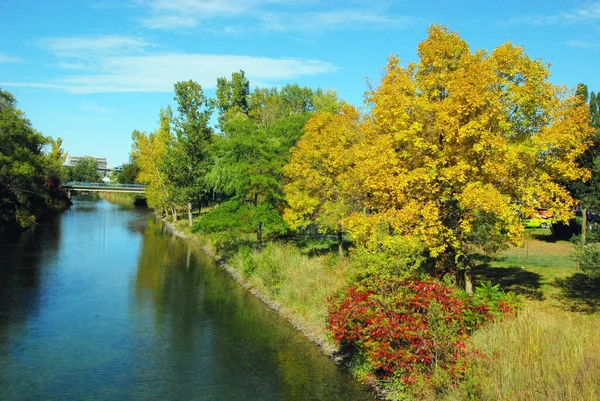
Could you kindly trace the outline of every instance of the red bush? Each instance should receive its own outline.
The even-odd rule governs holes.
[[[510,313],[514,310],[506,303],[500,302],[487,305],[479,300],[462,296],[458,291],[432,279],[421,281],[414,280],[398,281],[392,280],[375,284],[349,287],[343,294],[330,303],[328,327],[337,344],[353,347],[362,356],[373,372],[372,376],[375,380],[394,377],[409,385],[418,380],[428,380],[435,366],[444,369],[453,381],[462,378],[468,365],[468,357],[475,355],[465,342],[470,332],[499,313]]]

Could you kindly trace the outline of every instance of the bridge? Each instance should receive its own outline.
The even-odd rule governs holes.
[[[63,184],[63,188],[69,192],[73,191],[88,192],[110,192],[133,193],[141,194],[145,193],[145,186],[137,184],[125,184],[105,183],[101,182],[97,183],[81,182],[67,182]]]

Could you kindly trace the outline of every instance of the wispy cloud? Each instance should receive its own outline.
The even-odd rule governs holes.
[[[82,110],[89,111],[98,114],[109,114],[113,112],[114,111],[106,107],[101,106],[96,103],[92,102],[83,102],[78,107]]]
[[[572,40],[567,42],[568,45],[573,47],[589,49],[600,49],[600,42],[587,41],[583,40]]]
[[[415,22],[414,18],[395,14],[390,10],[389,1],[375,0],[368,3],[358,2],[275,0],[137,0],[137,4],[147,9],[147,15],[141,19],[142,25],[148,28],[170,30],[202,26],[207,29],[238,33],[243,30],[250,30],[284,32],[313,32],[346,29],[359,29],[389,27],[404,27]]]
[[[57,37],[42,39],[41,46],[50,52],[62,57],[79,58],[84,58],[88,56],[92,56],[97,57],[109,55],[129,54],[133,52],[141,52],[152,45],[142,38],[119,35],[101,35],[103,36],[83,37]]]
[[[174,83],[178,81],[192,79],[199,83],[205,88],[214,88],[218,77],[243,69],[252,80],[252,85],[276,84],[283,80],[332,72],[339,68],[325,61],[307,59],[258,57],[252,56],[191,53],[168,53],[140,51],[152,47],[150,43],[138,38],[121,37],[76,38],[55,38],[43,42],[48,50],[58,57],[57,67],[61,75],[49,82],[4,82],[0,84],[6,86],[50,88],[75,93],[132,92],[170,92]]]
[[[523,23],[534,25],[568,24],[588,22],[595,22],[600,21],[600,2],[596,1],[594,2],[587,3],[577,8],[572,8],[567,11],[560,11],[555,13],[542,15],[536,15],[520,16],[512,19],[508,22],[516,24]]]
[[[0,64],[15,63],[23,61],[20,58],[16,57],[9,56],[5,54],[1,53],[0,54]]]

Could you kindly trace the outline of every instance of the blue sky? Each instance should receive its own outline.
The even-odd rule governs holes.
[[[111,168],[128,161],[132,130],[152,131],[157,125],[159,108],[173,103],[172,87],[176,81],[193,79],[200,83],[208,96],[213,96],[217,78],[243,69],[253,86],[279,86],[290,83],[336,90],[344,100],[361,106],[367,79],[377,85],[388,56],[396,53],[403,63],[416,60],[416,45],[426,37],[429,24],[440,23],[459,33],[473,49],[492,49],[507,41],[523,46],[529,56],[551,64],[552,82],[571,87],[582,81],[595,91],[600,91],[600,1],[556,0],[506,1],[421,1],[397,0],[344,1],[248,0],[0,0],[0,87],[13,93],[36,128],[46,135],[63,138],[64,148],[73,156],[88,155],[107,158]]]

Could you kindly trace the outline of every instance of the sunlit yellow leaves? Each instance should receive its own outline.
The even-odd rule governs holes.
[[[290,225],[294,227],[306,226],[313,222],[317,222],[322,230],[337,229],[341,219],[353,211],[357,204],[356,198],[360,193],[354,186],[355,180],[351,179],[352,167],[356,158],[354,146],[361,138],[359,114],[353,107],[346,105],[338,115],[325,112],[316,114],[306,123],[304,135],[292,152],[289,163],[285,168],[285,173],[290,182],[285,187],[286,198],[290,207],[286,211],[284,216]]]
[[[561,89],[548,82],[548,67],[540,61],[529,58],[521,47],[506,43],[490,53],[483,51],[472,52],[458,35],[441,26],[431,26],[428,38],[418,46],[419,62],[403,68],[396,57],[390,58],[380,86],[367,95],[372,108],[372,126],[358,148],[353,177],[360,182],[365,193],[365,207],[372,215],[356,212],[345,220],[350,229],[360,235],[376,231],[373,225],[391,226],[396,233],[416,235],[426,242],[434,256],[450,249],[460,258],[466,251],[465,245],[483,225],[512,243],[520,243],[523,232],[520,216],[534,211],[536,207],[548,207],[560,218],[568,215],[574,201],[559,183],[586,176],[587,172],[578,168],[574,160],[587,146],[585,140],[589,135],[586,106],[577,104]]]
[[[306,133],[294,151],[286,172],[290,180],[285,192],[290,206],[285,216],[293,226],[305,226],[313,222],[330,229],[341,222],[358,242],[382,241],[382,235],[404,235],[419,239],[426,244],[431,255],[459,265],[469,258],[470,244],[492,251],[507,243],[519,244],[523,237],[522,216],[534,213],[536,208],[545,207],[559,220],[568,217],[575,202],[561,183],[587,177],[590,173],[579,168],[574,160],[588,147],[588,110],[582,102],[577,102],[565,90],[550,83],[548,66],[539,60],[530,59],[521,47],[507,43],[490,52],[482,51],[471,52],[466,42],[445,27],[431,26],[427,39],[418,46],[419,62],[403,66],[397,57],[390,57],[380,85],[366,94],[370,113],[361,120],[355,110],[346,107],[341,114],[317,114],[307,124]]]
[[[172,138],[172,134],[170,126],[172,117],[170,109],[160,111],[160,127],[153,133],[148,134],[135,130],[132,135],[133,143],[132,155],[140,169],[138,177],[138,181],[146,185],[146,194],[148,205],[154,209],[161,211],[167,206],[169,194],[166,179],[161,169],[161,164],[163,160],[167,155],[168,145]]]

